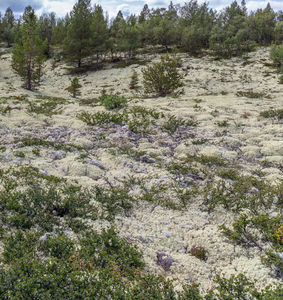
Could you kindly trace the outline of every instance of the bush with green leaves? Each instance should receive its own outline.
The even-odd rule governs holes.
[[[180,95],[185,91],[178,89],[184,86],[184,83],[182,82],[183,76],[179,73],[178,69],[178,65],[176,59],[171,58],[168,54],[161,56],[161,61],[152,64],[143,69],[142,70],[143,78],[144,94],[151,94],[157,97],[164,97],[167,95]]]
[[[270,48],[270,52],[269,53],[270,58],[274,63],[276,66],[281,67],[283,64],[283,45],[279,45],[279,46],[275,44],[272,44]]]
[[[125,107],[127,104],[127,100],[124,96],[120,96],[119,92],[114,95],[111,95],[105,94],[99,97],[99,98],[101,102],[105,107],[107,109],[112,109]]]
[[[131,90],[137,90],[139,88],[138,84],[139,80],[138,79],[138,75],[136,71],[134,69],[131,76],[130,86],[129,86]]]

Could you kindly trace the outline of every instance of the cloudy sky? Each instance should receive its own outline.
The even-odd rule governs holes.
[[[30,5],[36,10],[38,17],[41,13],[54,11],[58,17],[63,17],[72,9],[77,0],[0,0],[0,10],[4,15],[6,8],[11,7],[11,8],[16,16],[22,14],[26,6]],[[149,8],[168,7],[170,0],[151,0],[147,1],[135,0],[92,0],[92,4],[100,4],[105,12],[108,11],[110,18],[115,16],[120,9],[125,17],[131,13],[139,14],[145,4],[148,4]],[[283,10],[282,0],[246,0],[246,5],[249,11],[259,8],[265,8],[268,2],[270,2],[272,8],[276,11]],[[209,7],[219,10],[231,4],[233,0],[209,0]],[[190,0],[185,1],[175,0],[173,4],[179,3],[182,5]],[[205,1],[199,0],[199,4]],[[238,0],[239,4],[242,0]]]

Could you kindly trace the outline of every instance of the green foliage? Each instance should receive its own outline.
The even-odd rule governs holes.
[[[184,86],[184,83],[182,82],[183,76],[178,72],[177,67],[177,61],[167,54],[161,56],[161,61],[153,64],[152,66],[147,66],[146,68],[142,69],[143,79],[144,92],[147,94],[153,94],[158,97],[164,97],[167,95],[179,95],[183,93],[183,90],[176,90],[179,88]]]
[[[84,236],[80,241],[81,247],[78,257],[86,261],[91,261],[95,266],[100,268],[104,268],[111,265],[111,264],[119,266],[119,271],[127,274],[132,273],[135,269],[139,268],[143,268],[145,265],[142,258],[142,254],[138,250],[137,246],[133,246],[124,238],[120,238],[117,233],[113,226],[106,230],[102,228],[102,232],[99,234],[96,232],[87,232]]]
[[[58,104],[58,99],[56,98],[49,98],[51,99],[47,99],[47,101],[43,101],[38,105],[33,101],[34,102],[29,101],[28,104],[27,109],[27,113],[30,114],[34,113],[37,114],[43,114],[50,117],[55,114],[61,114],[63,109],[61,107],[57,108]]]
[[[208,257],[207,256],[207,252],[204,247],[200,246],[196,247],[197,246],[193,246],[190,251],[191,255],[194,256],[199,259],[202,260],[206,261]]]
[[[77,63],[77,67],[80,69],[82,65],[83,58],[87,57],[92,53],[91,48],[91,34],[90,25],[92,21],[91,14],[91,7],[90,0],[81,0],[75,4],[70,14],[70,19],[68,20],[67,31],[65,37],[63,37],[63,48],[65,55],[65,60],[68,62],[73,62]],[[62,23],[62,27],[64,26]]]
[[[72,97],[76,98],[76,96],[81,95],[81,92],[79,90],[82,86],[83,85],[79,84],[79,79],[76,77],[75,76],[71,82],[71,85],[65,89],[67,90],[67,91],[72,94]]]
[[[134,69],[131,76],[130,86],[129,86],[131,90],[137,90],[139,86],[138,85],[138,75],[136,71]]]
[[[171,135],[175,133],[178,129],[183,127],[183,128],[191,126],[197,126],[197,122],[196,122],[192,120],[187,121],[183,119],[178,118],[174,115],[168,115],[166,118],[165,122],[162,127],[162,129],[163,129]]]
[[[36,227],[42,230],[51,231],[57,226],[63,226],[64,222],[70,227],[76,230],[73,220],[79,223],[80,227],[84,227],[84,221],[75,218],[87,217],[94,220],[98,218],[98,213],[97,208],[90,204],[92,197],[87,191],[80,190],[81,188],[73,186],[66,186],[59,189],[53,186],[49,186],[44,189],[40,186],[36,184],[32,185],[23,192],[17,192],[10,188],[1,192],[2,203],[1,220],[2,227],[5,224],[18,229],[27,230]]]
[[[260,116],[264,117],[265,118],[274,118],[278,120],[279,120],[283,119],[283,109],[277,109],[273,110],[269,110],[261,112],[260,111]]]
[[[38,148],[34,148],[33,150],[32,148],[32,153],[37,156],[40,156],[40,149]]]
[[[21,39],[18,43],[13,50],[12,63],[12,68],[19,74],[22,79],[24,88],[31,90],[39,84],[42,73],[42,69],[45,58],[43,52],[47,45],[47,39],[44,43],[38,36],[38,28],[37,19],[33,9],[29,6],[24,17],[24,22],[21,28]]]
[[[99,97],[99,98],[101,102],[105,107],[107,109],[113,109],[118,108],[118,109],[123,107],[127,105],[127,99],[123,96],[119,96],[119,93],[114,94],[116,95],[109,95],[105,94]]]
[[[253,99],[261,98],[265,98],[270,99],[272,98],[268,95],[264,93],[261,93],[249,91],[248,92],[242,91],[238,91],[236,94],[236,96],[241,97],[245,97]]]
[[[226,120],[222,120],[224,121],[218,121],[217,124],[219,127],[228,127],[229,126],[229,122]]]
[[[215,289],[217,291],[210,291],[204,299],[211,300],[240,300],[244,299],[253,300],[260,299],[262,300],[270,298],[264,298],[263,294],[258,291],[255,286],[256,281],[252,281],[242,274],[237,275],[233,275],[228,279],[224,277],[224,274],[220,275],[216,273],[214,281],[217,285]]]
[[[95,187],[92,191],[92,192],[95,196],[95,200],[100,203],[102,204],[103,211],[101,217],[109,220],[113,220],[113,216],[117,214],[126,213],[126,214],[130,211],[133,206],[134,199],[127,193],[130,192],[126,189],[114,188],[113,186],[110,190],[102,189],[104,188]]]
[[[2,106],[0,107],[0,111],[1,115],[6,115],[6,114],[11,112],[12,108],[8,105],[4,107]]]
[[[272,44],[270,48],[270,52],[269,53],[270,59],[279,67],[281,67],[283,63],[283,46],[281,45],[279,46],[275,44]]]
[[[99,112],[92,114],[86,111],[83,111],[78,114],[77,113],[77,117],[88,125],[93,125],[91,126],[97,125],[101,125],[109,123],[113,123],[115,124],[122,125],[123,123],[126,119],[124,114],[118,113],[103,112]]]

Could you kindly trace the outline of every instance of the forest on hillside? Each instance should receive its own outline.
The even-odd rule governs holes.
[[[250,51],[257,45],[281,44],[283,40],[283,11],[274,12],[269,2],[265,9],[258,9],[254,11],[247,11],[245,0],[239,4],[235,1],[221,11],[210,9],[208,2],[200,4],[195,0],[191,0],[183,5],[170,3],[169,8],[149,8],[146,3],[139,15],[131,14],[125,18],[120,10],[115,18],[109,19],[109,14],[105,13],[100,5],[91,6],[91,0],[79,0],[65,17],[57,18],[55,12],[45,13],[38,17],[36,15],[37,36],[43,41],[47,40],[44,53],[48,58],[56,56],[68,62],[75,62],[78,68],[82,67],[82,59],[92,55],[97,59],[96,69],[99,67],[99,61],[109,54],[112,59],[124,58],[128,63],[138,53],[147,53],[149,49],[155,53],[157,45],[162,45],[166,51],[170,49],[196,54],[203,48],[212,50],[215,55],[227,58]],[[32,9],[30,6],[25,8],[23,15],[16,19],[11,8],[7,8],[3,16],[0,12],[0,39],[9,47],[15,44],[23,44],[21,28],[25,22],[25,18]],[[60,49],[59,53],[53,49]]]

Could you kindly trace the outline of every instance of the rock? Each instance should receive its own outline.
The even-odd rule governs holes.
[[[159,252],[161,253],[157,253],[157,260],[159,265],[161,265],[161,266],[165,271],[169,271],[171,266],[172,266],[174,262],[178,262],[172,258],[165,253],[163,252]]]
[[[194,228],[190,225],[184,225],[180,228],[191,229],[192,229]]]
[[[50,152],[50,157],[55,160],[59,160],[66,157],[66,152],[62,151],[54,151]]]
[[[168,239],[170,237],[170,233],[167,231],[163,231],[163,233]]]
[[[170,223],[166,221],[160,221],[161,224],[165,225],[169,225]]]

